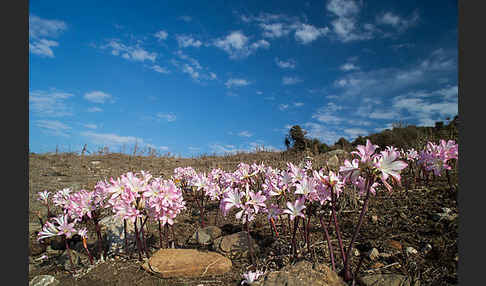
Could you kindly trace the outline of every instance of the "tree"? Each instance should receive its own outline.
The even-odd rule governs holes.
[[[295,125],[290,128],[288,136],[293,149],[299,151],[304,151],[306,148],[306,139],[305,137],[306,133],[299,125]]]
[[[289,137],[289,136],[288,134],[285,138],[285,141],[284,142],[287,149],[288,150],[289,150],[291,143]]]

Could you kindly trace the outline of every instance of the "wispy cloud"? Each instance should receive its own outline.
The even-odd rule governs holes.
[[[157,32],[153,35],[160,41],[167,39],[168,35],[168,34],[165,30],[161,30]]]
[[[279,108],[281,111],[285,110],[289,108],[289,105],[287,104],[281,104],[280,103]]]
[[[329,32],[329,28],[326,27],[322,28],[317,28],[313,25],[301,23],[295,32],[295,37],[297,41],[303,44],[308,44],[314,41],[318,38],[325,35]]]
[[[67,125],[59,121],[47,120],[38,120],[34,121],[35,125],[40,128],[43,132],[49,135],[55,136],[68,137],[70,136],[68,132],[68,131],[72,128]]]
[[[83,97],[87,100],[94,103],[98,103],[102,104],[109,100],[112,100],[112,96],[110,94],[100,91],[93,91],[85,94]]]
[[[170,62],[182,72],[187,74],[195,81],[199,83],[203,80],[213,80],[217,79],[216,74],[208,71],[208,68],[204,68],[197,59],[191,57],[180,50],[174,52],[178,59],[171,59]]]
[[[247,57],[259,49],[263,48],[267,48],[271,45],[269,42],[263,39],[257,41],[250,44],[248,37],[244,35],[242,31],[233,31],[225,37],[217,39],[213,41],[213,45],[221,49],[227,53],[231,59],[238,59]]]
[[[302,81],[299,77],[295,76],[294,77],[290,76],[284,76],[282,79],[282,84],[287,85],[293,85],[302,82]]]
[[[91,107],[86,110],[89,112],[102,112],[103,110],[104,109],[94,106],[96,107]]]
[[[387,25],[391,26],[400,32],[402,32],[406,30],[411,27],[415,26],[418,22],[419,20],[419,16],[417,11],[414,11],[412,15],[407,19],[395,14],[391,12],[386,12],[377,17],[376,22],[383,25]]]
[[[254,135],[248,131],[245,130],[240,132],[239,131],[238,136],[243,137],[251,137]]]
[[[166,122],[171,122],[175,121],[177,117],[176,116],[175,114],[171,113],[162,113],[160,112],[156,114],[156,117],[160,119],[164,119],[168,121]]]
[[[54,53],[51,47],[55,47],[60,46],[58,42],[47,38],[54,38],[58,37],[61,33],[67,30],[67,25],[64,21],[56,20],[43,19],[35,15],[29,15],[29,51],[37,55],[53,58],[54,57]]]
[[[236,87],[240,87],[249,85],[251,83],[247,80],[242,78],[230,78],[225,82],[225,86],[228,88]]]
[[[151,69],[159,73],[166,74],[170,73],[170,71],[165,68],[158,65],[154,65],[150,67],[152,68]]]
[[[377,28],[371,23],[358,24],[358,16],[361,10],[361,4],[353,0],[331,0],[327,2],[326,8],[330,13],[336,17],[331,23],[333,31],[342,42],[347,42],[359,40],[364,40],[373,38]]]
[[[189,35],[178,35],[177,34],[176,39],[180,48],[195,47],[197,48],[201,46],[202,44],[202,42],[201,41],[194,38],[193,36]]]
[[[57,91],[29,91],[29,109],[36,114],[41,116],[52,117],[56,117],[69,116],[73,114],[71,107],[66,104],[66,100],[74,96],[74,94]]]
[[[359,67],[352,63],[346,63],[344,64],[339,68],[344,71],[348,71],[359,70]]]
[[[304,103],[302,102],[295,102],[293,103],[295,107],[300,107],[304,105]]]
[[[141,144],[145,143],[143,139],[132,136],[122,136],[112,133],[97,133],[90,131],[80,132],[80,135],[88,138],[92,143],[107,146],[118,146],[126,144],[127,145]]]
[[[277,66],[283,69],[294,69],[296,66],[296,61],[294,59],[290,59],[286,61],[275,58],[275,63],[276,61]]]
[[[148,61],[155,62],[157,56],[157,52],[150,52],[146,50],[138,45],[130,46],[123,43],[118,39],[112,39],[105,45],[101,46],[101,49],[107,49],[107,48],[111,49],[111,54],[115,56],[120,56],[125,59],[133,61],[137,61],[141,62]]]
[[[192,17],[185,15],[184,16],[180,16],[179,19],[186,22],[190,22],[192,21]]]
[[[414,64],[405,67],[395,68],[383,68],[366,71],[361,71],[349,73],[335,80],[334,87],[341,91],[341,97],[347,97],[359,95],[369,97],[376,97],[399,92],[407,88],[410,88],[421,83],[429,82],[440,77],[445,73],[452,73],[457,69],[456,60],[456,54],[439,49],[431,53],[429,57]]]
[[[90,129],[96,129],[99,127],[95,124],[83,124],[84,127]]]

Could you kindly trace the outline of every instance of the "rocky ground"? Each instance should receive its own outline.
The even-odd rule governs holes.
[[[301,241],[298,261],[291,262],[290,247],[290,235],[283,230],[281,222],[276,223],[280,234],[277,240],[264,217],[257,219],[251,226],[250,231],[256,254],[256,269],[248,260],[248,244],[246,234],[231,212],[226,218],[217,215],[218,206],[216,202],[208,204],[205,222],[208,228],[200,229],[199,212],[189,202],[188,209],[179,215],[173,231],[175,238],[169,230],[169,248],[180,249],[197,249],[197,255],[191,252],[185,261],[177,252],[168,255],[169,249],[161,250],[157,224],[148,224],[147,244],[151,260],[139,261],[135,245],[131,242],[128,253],[124,251],[120,222],[113,221],[109,212],[102,212],[104,243],[107,256],[104,260],[96,259],[94,266],[90,264],[81,242],[75,238],[70,243],[76,270],[72,271],[63,243],[52,239],[43,244],[36,241],[36,232],[40,230],[39,215],[45,219],[47,211],[37,200],[37,192],[45,190],[52,192],[69,187],[76,191],[82,188],[91,189],[99,180],[118,176],[129,171],[136,172],[143,170],[148,171],[154,176],[170,177],[176,167],[191,166],[200,171],[208,171],[216,166],[228,171],[234,170],[239,162],[263,162],[274,167],[284,168],[286,161],[298,162],[303,156],[284,156],[278,153],[261,152],[220,157],[211,156],[183,159],[163,157],[133,156],[118,154],[79,156],[75,154],[29,154],[29,279],[32,285],[136,285],[239,285],[242,280],[242,273],[255,269],[266,271],[265,285],[341,285],[339,281],[331,281],[327,284],[315,284],[333,276],[328,272],[330,263],[327,245],[317,219],[311,219],[311,253]],[[398,189],[391,194],[381,191],[371,198],[368,212],[358,238],[352,262],[353,270],[362,259],[358,277],[361,285],[374,285],[375,280],[382,280],[381,285],[457,285],[458,247],[457,173],[452,172],[452,179],[456,187],[450,190],[444,176],[428,183],[422,182],[414,183],[410,176],[404,176],[409,184],[408,190]],[[346,245],[358,220],[359,212],[362,201],[348,193],[342,203],[339,217],[341,234]],[[188,270],[177,278],[164,278],[167,274],[150,271],[148,264],[154,266],[156,258],[162,269],[167,269],[162,258],[176,255],[171,263],[179,259]],[[349,155],[336,152],[313,157],[313,165],[318,168]],[[98,257],[96,236],[93,225],[87,224],[91,231],[88,241],[89,250]],[[331,227],[332,242],[335,248],[336,266],[338,273],[343,267],[336,236]]]

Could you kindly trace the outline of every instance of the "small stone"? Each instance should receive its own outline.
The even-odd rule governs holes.
[[[377,259],[379,255],[379,251],[375,248],[371,249],[367,254],[368,258],[373,261]]]
[[[391,240],[388,242],[388,246],[393,249],[401,251],[402,250],[402,246],[400,242],[394,240]]]
[[[57,263],[61,265],[67,270],[73,270],[71,265],[71,261],[72,259],[72,262],[74,266],[74,268],[77,268],[81,262],[81,258],[79,253],[75,250],[71,250],[70,253],[66,250],[57,259]],[[70,259],[70,255],[71,256],[71,260]]]
[[[373,215],[371,216],[371,220],[373,223],[377,223],[378,221],[378,216],[377,215]]]
[[[352,252],[355,257],[361,256],[360,255],[360,253],[358,249],[354,248],[353,248]]]
[[[432,245],[428,243],[422,248],[422,252],[425,254],[428,253],[431,249],[432,251]]]
[[[411,247],[407,247],[406,249],[406,253],[409,255],[414,255],[418,253],[418,252],[415,248]]]
[[[385,258],[386,259],[391,257],[393,255],[389,253],[381,253],[378,255],[382,258]]]
[[[213,244],[213,249],[230,258],[231,259],[235,259],[240,258],[249,257],[249,247],[247,233],[246,231],[241,231],[236,233],[217,238]],[[254,254],[257,255],[260,251],[259,245],[255,241],[254,239],[250,237],[251,244],[253,247]]]
[[[59,285],[60,282],[53,276],[49,275],[37,275],[39,276],[35,276],[29,283],[29,286],[54,286]]]
[[[93,165],[97,165],[101,163],[100,161],[91,161],[90,163]]]

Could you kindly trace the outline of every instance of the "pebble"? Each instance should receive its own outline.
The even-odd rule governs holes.
[[[373,223],[377,223],[378,221],[378,216],[377,215],[373,215],[371,216],[371,220]]]
[[[418,252],[415,248],[411,247],[407,247],[406,249],[406,253],[409,255],[414,255],[418,253]]]
[[[373,261],[377,259],[379,255],[379,251],[375,248],[374,248],[370,250],[367,255],[368,255],[369,259]]]

